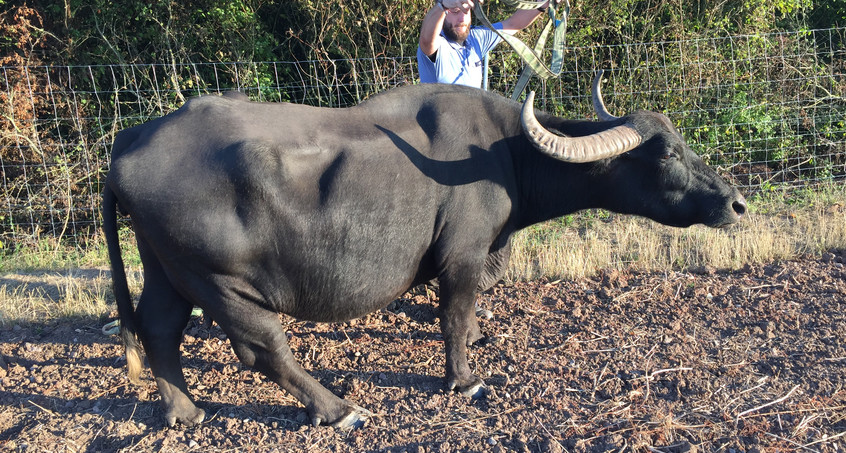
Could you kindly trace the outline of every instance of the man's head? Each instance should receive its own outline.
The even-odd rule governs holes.
[[[443,32],[448,39],[458,43],[463,44],[469,34],[471,23],[471,14],[469,8],[451,8],[446,11],[443,27]]]

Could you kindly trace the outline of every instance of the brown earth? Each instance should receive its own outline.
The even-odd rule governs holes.
[[[207,412],[207,421],[195,428],[166,428],[148,369],[141,386],[128,386],[118,337],[101,334],[101,326],[110,320],[69,320],[43,325],[14,326],[0,329],[0,352],[6,363],[0,369],[0,451],[282,451],[347,452],[370,451],[411,452],[490,451],[575,452],[589,451],[708,452],[846,452],[846,254],[836,251],[819,258],[752,266],[732,273],[703,269],[693,273],[605,272],[593,279],[500,285],[480,297],[480,304],[494,312],[494,319],[481,321],[490,343],[472,349],[469,361],[488,386],[488,395],[475,401],[443,389],[444,356],[434,292],[423,290],[411,292],[381,312],[344,324],[312,324],[284,319],[296,357],[327,387],[375,413],[365,427],[351,431],[309,426],[305,412],[294,399],[239,363],[218,327],[193,318],[183,344],[186,373],[192,393]]]

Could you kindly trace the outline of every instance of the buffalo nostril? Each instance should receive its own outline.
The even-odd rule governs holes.
[[[742,197],[732,203],[732,207],[734,211],[738,216],[742,216],[746,214],[747,208],[746,200]]]

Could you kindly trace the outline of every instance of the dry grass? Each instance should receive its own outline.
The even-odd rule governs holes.
[[[515,237],[509,279],[514,280],[539,278],[577,278],[593,275],[597,270],[632,268],[651,271],[661,271],[710,267],[720,269],[736,269],[745,265],[818,254],[827,250],[846,248],[846,189],[842,185],[822,188],[818,191],[758,196],[750,200],[750,214],[740,223],[730,228],[717,230],[699,226],[683,229],[664,226],[641,218],[598,212],[560,219],[525,230]]]
[[[100,317],[109,313],[113,307],[111,280],[105,246],[101,239],[94,239],[86,243],[69,246],[53,238],[46,238],[27,244],[19,244],[14,253],[4,256],[0,269],[0,327],[18,323],[45,322],[60,318],[75,317]],[[144,282],[133,236],[127,229],[122,233],[121,244],[124,249],[124,259],[128,262],[127,276],[131,292],[138,295]]]
[[[34,321],[47,318],[60,317],[68,317],[93,314],[98,315],[107,309],[105,303],[108,284],[106,279],[109,275],[95,271],[81,270],[73,271],[8,274],[0,278],[0,304],[3,308],[2,320]]]
[[[109,313],[112,309],[111,280],[109,271],[102,269],[70,269],[72,270],[24,272],[9,273],[0,276],[0,326],[18,323],[41,323],[59,318],[92,317],[97,318]],[[130,272],[128,276],[132,291],[136,294],[140,291],[142,278],[140,271]]]

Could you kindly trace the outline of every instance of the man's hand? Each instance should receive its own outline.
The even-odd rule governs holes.
[[[459,9],[465,13],[469,11],[473,8],[475,3],[474,0],[442,0],[441,3],[446,10],[450,10]],[[482,4],[484,0],[475,0]]]

